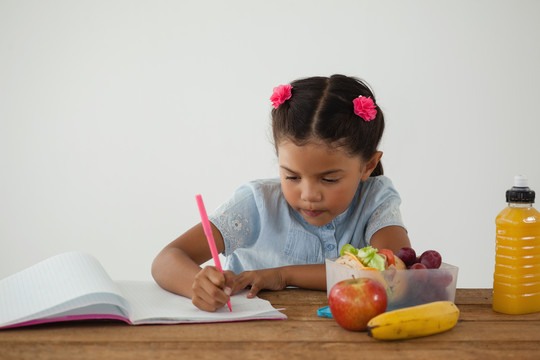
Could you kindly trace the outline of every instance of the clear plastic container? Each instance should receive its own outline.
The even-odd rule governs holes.
[[[341,264],[337,264],[334,259],[326,259],[327,293],[328,295],[332,287],[338,282],[346,279],[366,277],[379,281],[386,289],[388,300],[387,311],[410,306],[418,305],[434,301],[444,300],[455,301],[455,296],[458,272],[458,267],[449,264],[443,263],[439,269],[425,269],[391,270],[380,271],[376,270],[357,270]]]
[[[496,250],[493,289],[493,310],[507,314],[526,314],[540,311],[540,214],[533,206],[535,194],[528,186],[526,177],[516,176],[514,180],[514,186],[506,192],[508,206],[496,217]]]

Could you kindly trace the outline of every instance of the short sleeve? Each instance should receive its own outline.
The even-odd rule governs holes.
[[[369,204],[373,207],[366,226],[365,237],[367,243],[369,244],[373,235],[379,230],[388,226],[400,226],[405,228],[399,208],[401,204],[401,199],[389,178],[380,177],[371,184],[373,185],[367,200]]]
[[[251,246],[257,239],[260,229],[260,215],[256,203],[253,191],[251,187],[244,185],[235,191],[232,197],[209,216],[209,220],[218,228],[224,240],[226,257],[238,248]]]
[[[373,234],[384,227],[397,225],[396,226],[406,227],[404,226],[399,208],[401,201],[399,196],[388,196],[373,212],[369,218],[366,230],[365,238],[369,244],[373,235]]]

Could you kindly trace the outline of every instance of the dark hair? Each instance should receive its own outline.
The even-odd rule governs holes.
[[[375,119],[367,122],[354,113],[353,99],[361,96],[370,97],[376,103],[374,95],[366,83],[356,78],[342,75],[333,75],[329,77],[313,77],[296,80],[290,84],[292,96],[277,108],[272,110],[272,125],[274,144],[277,148],[278,144],[286,139],[300,146],[314,139],[321,140],[333,147],[341,147],[350,155],[359,156],[364,160],[369,160],[376,151],[384,130],[384,117],[380,107],[376,107],[377,113]],[[384,174],[380,162],[370,176],[375,176]]]

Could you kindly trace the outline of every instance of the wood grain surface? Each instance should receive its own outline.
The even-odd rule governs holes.
[[[221,359],[449,359],[540,359],[540,313],[519,316],[499,314],[491,310],[491,289],[457,289],[455,301],[461,311],[459,323],[451,331],[431,336],[400,341],[384,342],[370,338],[365,332],[352,332],[342,329],[331,319],[318,317],[316,311],[327,304],[326,292],[295,289],[288,289],[281,291],[259,293],[260,297],[268,300],[288,316],[288,320],[270,320],[215,324],[167,325],[152,325],[130,326],[121,322],[104,320],[57,323],[0,331],[0,359]]]

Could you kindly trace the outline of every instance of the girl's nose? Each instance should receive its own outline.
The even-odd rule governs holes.
[[[322,200],[322,194],[318,188],[318,187],[312,184],[306,184],[302,189],[301,198],[303,201],[310,202],[317,202]]]

